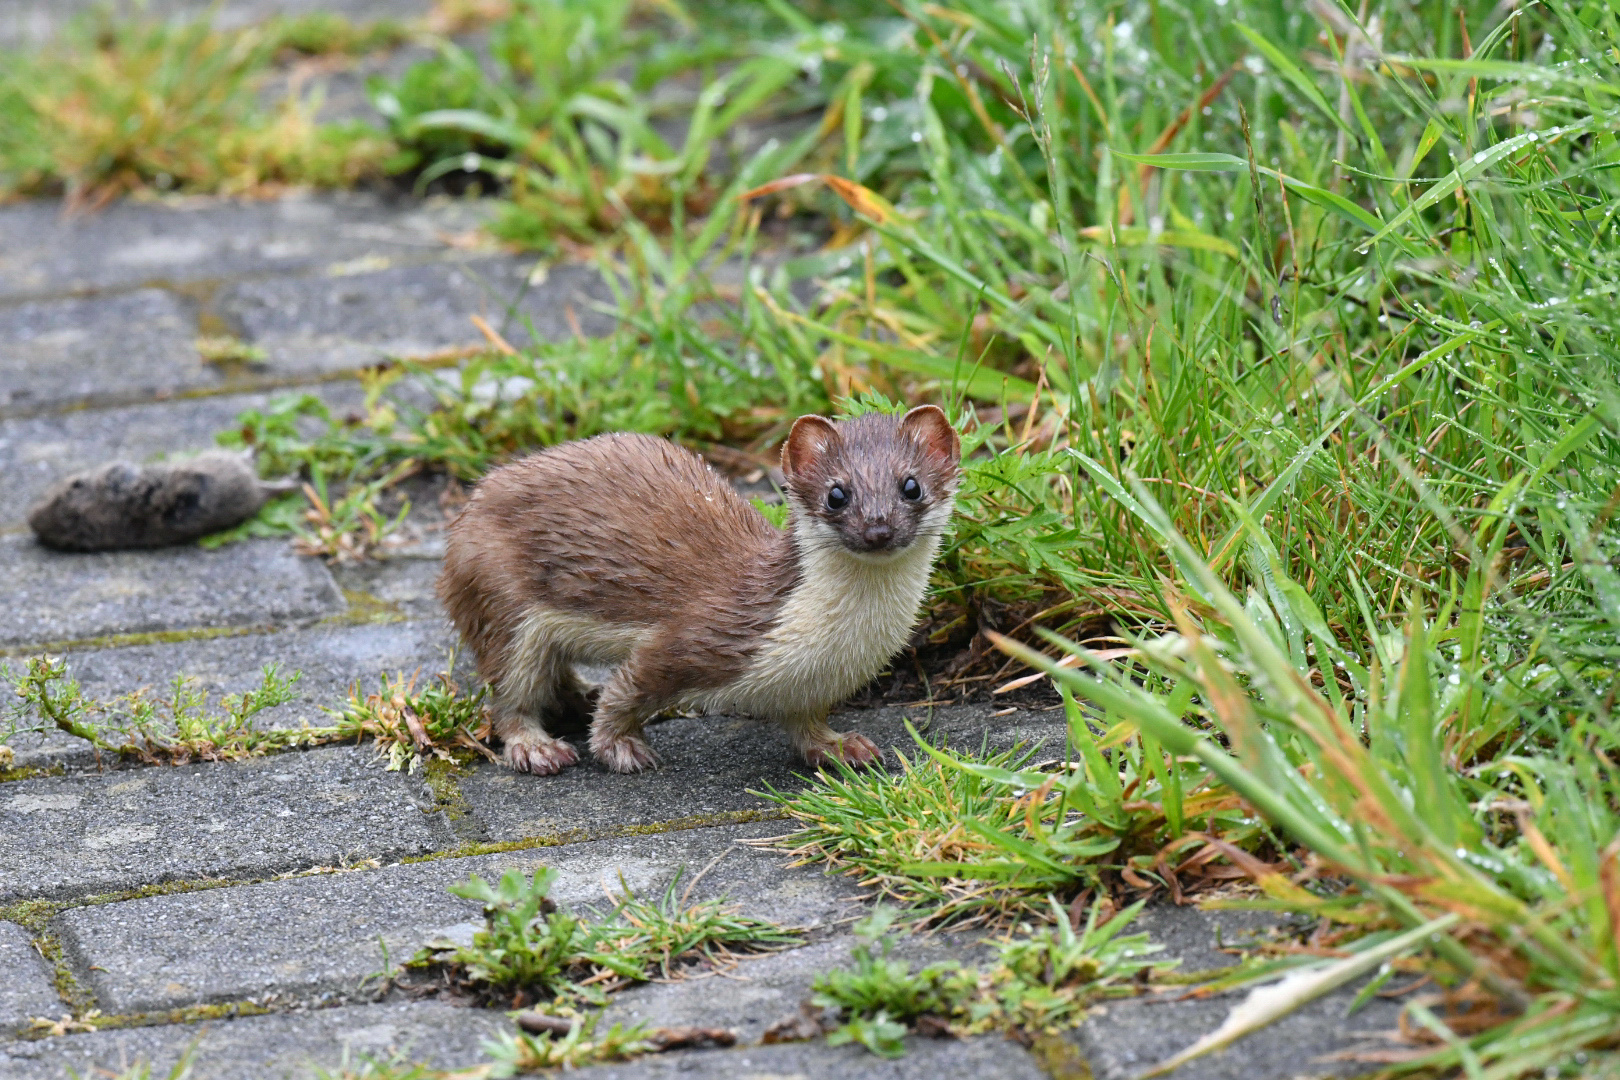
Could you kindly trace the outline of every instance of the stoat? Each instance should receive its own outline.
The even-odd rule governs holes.
[[[550,448],[488,474],[451,528],[438,593],[492,689],[492,719],[509,765],[524,772],[554,773],[578,760],[575,748],[547,731],[569,714],[591,714],[589,749],[608,767],[621,773],[647,769],[658,761],[642,735],[646,721],[671,708],[751,715],[780,722],[805,760],[816,765],[833,756],[854,764],[877,758],[877,746],[859,733],[836,734],[825,722],[830,708],[862,687],[904,646],[915,624],[959,481],[960,439],[940,409],[922,405],[901,417],[872,414],[834,423],[817,415],[798,418],[781,452],[790,514],[786,531],[774,527],[698,456],[661,438],[613,433]],[[617,665],[592,707],[572,668],[575,664]]]

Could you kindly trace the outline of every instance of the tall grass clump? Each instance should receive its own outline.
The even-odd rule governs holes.
[[[36,51],[0,51],[0,197],[63,194],[75,206],[96,206],[120,195],[140,190],[242,194],[293,184],[340,188],[379,176],[394,148],[380,131],[360,123],[329,124],[316,121],[320,100],[295,92],[278,105],[266,108],[257,95],[278,54],[397,44],[398,30],[368,34],[340,20],[282,20],[244,31],[222,32],[205,19],[187,22],[114,20],[103,15],[75,19],[59,39]]]

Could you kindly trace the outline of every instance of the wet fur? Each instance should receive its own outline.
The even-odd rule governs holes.
[[[223,451],[210,451],[179,461],[142,466],[118,461],[62,479],[29,510],[28,523],[43,545],[62,551],[83,552],[164,546],[189,542],[238,524],[255,514],[271,496],[288,487],[259,481],[249,456]]]
[[[789,531],[776,530],[698,457],[661,439],[612,434],[553,448],[489,474],[452,527],[438,593],[493,689],[493,718],[511,766],[550,773],[578,760],[575,750],[547,731],[592,711],[590,749],[611,768],[629,772],[656,764],[641,732],[646,720],[672,707],[739,712],[781,721],[805,758],[869,759],[877,750],[861,736],[838,736],[824,723],[828,709],[869,681],[904,644],[916,617],[956,487],[958,446],[942,415],[933,409],[918,418],[865,417],[835,425],[819,418],[800,419],[783,453],[792,515]],[[578,663],[617,665],[592,710],[571,670]],[[835,514],[825,507],[825,488],[836,481],[855,492],[849,506]],[[897,494],[905,476],[916,474],[929,492],[923,503],[907,503]]]

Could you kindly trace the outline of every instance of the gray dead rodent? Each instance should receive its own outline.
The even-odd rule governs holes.
[[[861,688],[905,645],[916,620],[959,481],[960,440],[940,409],[922,405],[903,416],[867,415],[837,423],[811,415],[796,421],[781,453],[791,516],[786,530],[775,529],[698,456],[659,438],[614,434],[556,446],[488,474],[451,527],[438,593],[492,689],[492,719],[510,767],[549,774],[578,761],[575,749],[546,729],[571,714],[591,713],[590,751],[611,770],[631,773],[657,763],[642,733],[647,720],[670,707],[739,713],[778,721],[806,761],[870,762],[879,749],[860,733],[835,733],[825,721],[831,707]],[[618,665],[593,707],[573,671],[574,664]]]
[[[262,482],[255,473],[251,454],[217,450],[181,460],[148,465],[114,462],[64,478],[51,487],[29,512],[27,521],[42,545],[58,550],[80,552],[157,547],[185,543],[236,525],[252,516],[273,496],[295,489],[292,482]]]

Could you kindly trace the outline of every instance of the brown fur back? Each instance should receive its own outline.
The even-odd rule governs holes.
[[[789,537],[771,526],[699,457],[664,440],[642,435],[609,434],[548,449],[488,474],[454,524],[437,592],[489,682],[498,682],[504,674],[508,644],[534,605],[662,630],[677,638],[684,681],[700,670],[702,685],[718,685],[742,671],[795,581],[795,562]]]

